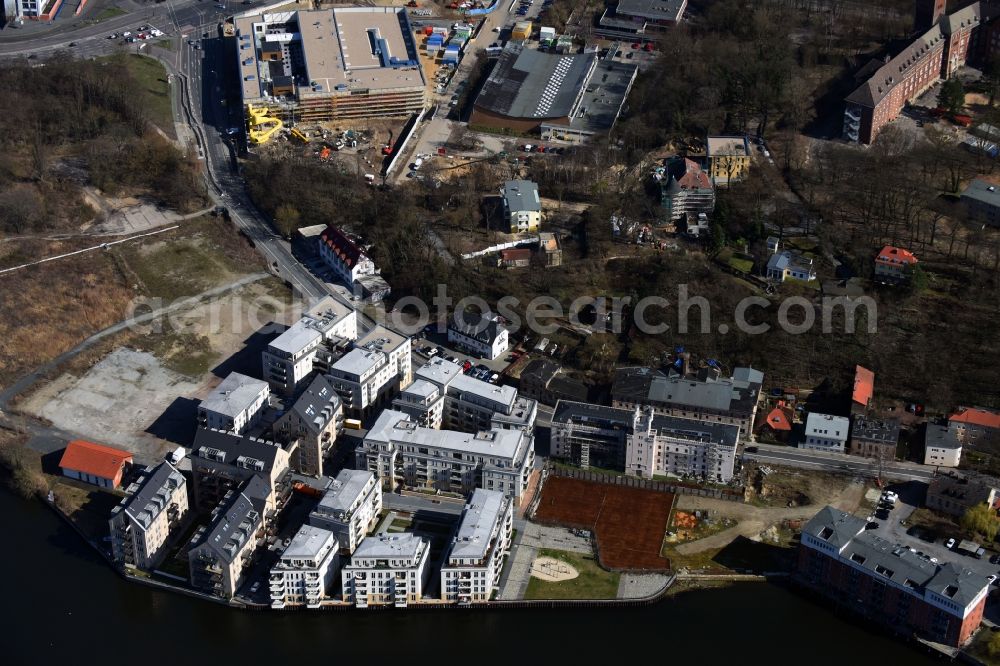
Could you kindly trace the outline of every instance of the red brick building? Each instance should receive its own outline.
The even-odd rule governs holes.
[[[802,531],[796,580],[806,587],[865,620],[906,636],[915,636],[954,647],[964,645],[980,626],[990,584],[985,577],[953,563],[936,564],[905,546],[894,544],[865,530],[865,520],[827,506],[807,523]]]
[[[916,26],[921,29],[929,20],[933,23],[904,50],[893,58],[871,62],[858,73],[859,87],[846,98],[843,132],[845,140],[867,144],[873,142],[884,127],[898,117],[904,106],[927,90],[940,79],[947,79],[969,60],[981,60],[997,49],[993,42],[994,19],[1000,16],[1000,3],[976,2],[948,15],[943,14],[943,2],[916,0]]]

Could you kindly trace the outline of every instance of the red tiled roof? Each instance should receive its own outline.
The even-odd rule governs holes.
[[[354,266],[363,254],[363,251],[349,238],[335,226],[329,225],[321,235],[322,242],[350,268]]]
[[[102,478],[114,479],[122,469],[125,463],[133,461],[131,453],[110,447],[81,440],[76,440],[69,442],[59,463],[61,468],[74,470]]]
[[[984,427],[1000,429],[1000,414],[985,409],[960,407],[955,413],[949,416],[949,421],[977,425]]]
[[[874,373],[870,370],[858,365],[855,373],[853,394],[852,398],[855,403],[867,406],[872,398],[874,386]]]
[[[879,253],[876,258],[876,262],[880,263],[895,264],[902,264],[906,265],[918,263],[918,260],[913,253],[907,250],[893,246],[886,245]]]
[[[509,249],[501,251],[501,259],[504,261],[509,261],[530,260],[532,255],[531,249],[519,248],[521,249]]]
[[[701,168],[697,163],[690,159],[684,158],[682,163],[683,171],[677,169],[678,173],[673,174],[681,188],[686,189],[711,189],[712,185],[709,177]]]
[[[790,411],[786,406],[784,401],[779,401],[775,407],[768,415],[766,423],[768,427],[776,431],[790,431],[792,427],[790,416]]]

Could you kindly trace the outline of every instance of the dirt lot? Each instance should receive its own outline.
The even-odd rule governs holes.
[[[535,517],[535,521],[583,528],[595,532],[601,565],[614,569],[666,570],[670,568],[670,561],[659,555],[667,523],[674,499],[674,495],[633,488],[627,488],[553,476],[546,481]]]

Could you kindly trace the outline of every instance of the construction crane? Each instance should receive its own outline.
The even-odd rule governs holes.
[[[249,135],[251,143],[258,145],[265,143],[284,127],[284,123],[278,118],[269,115],[270,111],[267,107],[256,107],[252,105],[248,105],[247,110],[249,118]]]

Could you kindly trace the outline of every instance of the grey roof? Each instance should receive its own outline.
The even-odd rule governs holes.
[[[906,79],[914,68],[922,66],[938,46],[943,48],[943,41],[947,39],[942,33],[940,25],[935,25],[915,40],[898,54],[883,65],[853,92],[846,98],[847,102],[874,109],[891,91],[894,87]]]
[[[838,551],[848,544],[851,540],[864,530],[867,522],[863,519],[836,509],[828,505],[819,511],[813,518],[809,520],[803,528],[803,532],[808,533],[834,546]]]
[[[541,212],[541,206],[538,188],[534,182],[525,180],[513,180],[504,182],[503,195],[508,209],[512,211],[526,211]]]
[[[458,313],[448,319],[448,328],[486,344],[491,345],[500,334],[503,329],[499,323],[494,319],[466,310],[460,314]]]
[[[534,359],[529,362],[520,375],[521,380],[530,379],[542,384],[547,384],[559,372],[560,368],[557,364],[545,359]]]
[[[370,351],[366,349],[356,348],[350,351],[334,363],[330,368],[331,374],[340,373],[351,375],[361,376],[372,369],[386,362],[387,358],[383,352],[377,351]]]
[[[702,442],[714,442],[722,446],[733,448],[738,444],[740,430],[739,426],[663,415],[655,415],[652,420],[651,428],[659,434],[668,436],[683,440]]]
[[[925,447],[931,447],[945,449],[961,449],[963,445],[958,436],[957,428],[950,424],[946,425],[933,423],[928,423],[926,428],[925,439]]]
[[[241,491],[219,512],[208,535],[201,544],[212,548],[224,561],[231,562],[247,541],[251,540],[262,521],[263,502],[258,499],[249,497]]]
[[[736,385],[749,387],[753,385],[761,386],[764,380],[764,375],[762,371],[754,369],[751,367],[736,367],[733,371],[732,377]]]
[[[417,560],[422,546],[426,544],[424,539],[411,533],[398,533],[393,535],[383,534],[364,538],[353,554],[349,567],[353,567],[358,559],[404,559]]]
[[[232,418],[246,410],[257,400],[261,393],[268,391],[268,383],[236,372],[232,372],[199,404],[202,409],[225,415]]]
[[[365,488],[373,479],[373,473],[369,471],[345,469],[340,472],[336,478],[329,483],[323,497],[318,504],[318,510],[331,513],[340,512],[349,512],[357,500],[364,492]]]
[[[215,430],[199,428],[196,434],[191,454],[192,458],[214,461],[245,468],[254,471],[266,471],[272,469],[280,447],[272,442]],[[259,468],[253,465],[258,461],[262,463]]]
[[[896,445],[899,439],[900,425],[898,419],[878,419],[859,416],[854,419],[851,429],[851,439]]]
[[[342,320],[352,314],[354,310],[348,306],[338,301],[331,296],[326,296],[306,311],[301,318],[269,344],[269,347],[293,355],[297,354],[304,348],[322,337]]]
[[[307,319],[302,319],[296,322],[269,344],[269,348],[284,352],[291,355],[295,355],[308,346],[322,338],[320,331],[309,325],[311,320]]]
[[[500,519],[506,505],[509,501],[502,492],[483,489],[475,489],[463,512],[458,531],[454,539],[449,558],[456,558],[482,560],[488,555],[493,528]]]
[[[320,433],[335,416],[341,406],[341,400],[328,379],[323,375],[319,375],[312,381],[308,387],[299,397],[292,406],[291,411],[295,412],[303,423],[307,424],[313,433]]]
[[[651,401],[724,411],[729,409],[733,398],[733,390],[730,382],[712,381],[700,381],[696,379],[677,376],[662,378],[655,378],[651,385],[648,396]]]
[[[812,261],[808,259],[799,253],[791,250],[784,250],[771,256],[768,261],[767,266],[768,271],[775,270],[783,271],[787,269],[810,272],[812,268]]]
[[[706,376],[702,378],[685,377],[675,374],[669,376],[647,367],[629,367],[616,370],[612,391],[612,398],[629,402],[648,403],[729,412],[749,413],[755,405],[764,374],[751,368],[736,368],[732,378]]]
[[[151,473],[147,473],[142,479],[140,487],[132,494],[122,501],[124,511],[145,529],[150,525],[167,506],[170,496],[175,489],[184,485],[185,481],[184,475],[168,462],[164,461],[157,466]]]
[[[461,399],[474,396],[472,402],[487,402],[494,411],[502,411],[507,414],[513,406],[518,394],[516,389],[508,385],[497,385],[463,374],[461,374],[454,378],[447,389],[447,395]]]
[[[438,386],[427,380],[418,378],[405,389],[401,393],[401,395],[409,395],[416,396],[422,399],[430,398],[440,393]]]
[[[457,377],[462,375],[462,366],[442,358],[438,357],[430,360],[415,371],[416,377],[430,382],[440,387],[445,388]]]
[[[610,53],[606,58],[599,60],[592,75],[588,79],[576,105],[569,123],[571,129],[592,133],[608,131],[613,127],[619,116],[629,92],[638,72],[638,65],[616,61]],[[558,134],[557,124],[555,128]]]
[[[321,559],[331,549],[336,550],[339,546],[337,540],[329,530],[305,524],[298,530],[287,547],[281,555],[282,559]],[[331,537],[333,541],[332,546],[328,546],[328,541]]]
[[[475,101],[476,107],[488,112],[508,117],[545,119],[566,117],[571,114],[575,102],[598,58],[595,53],[562,55],[545,53],[534,49],[525,48],[521,42],[509,41]]]
[[[565,400],[559,400],[556,405],[551,419],[552,423],[569,423],[590,425],[595,427],[608,428],[620,427],[624,430],[632,430],[635,419],[635,414],[634,410],[614,408],[608,406]]]
[[[383,411],[365,438],[365,442],[395,443],[434,448],[480,456],[490,456],[513,460],[524,445],[531,445],[530,436],[521,430],[492,430],[475,433],[468,433],[422,427],[411,421],[408,415],[398,411],[388,409]]]
[[[928,590],[948,598],[963,608],[973,601],[989,584],[984,576],[960,566],[952,562],[948,562],[941,565],[932,579],[927,582],[925,586]]]
[[[967,198],[992,206],[1000,207],[1000,187],[990,182],[980,179],[973,179],[962,193],[962,198]]]
[[[381,351],[387,353],[391,352],[408,342],[409,337],[395,330],[379,324],[377,324],[366,334],[358,339],[355,343],[355,347]]]
[[[686,0],[619,0],[616,13],[655,19],[670,19],[675,21],[679,20],[686,5]]]

